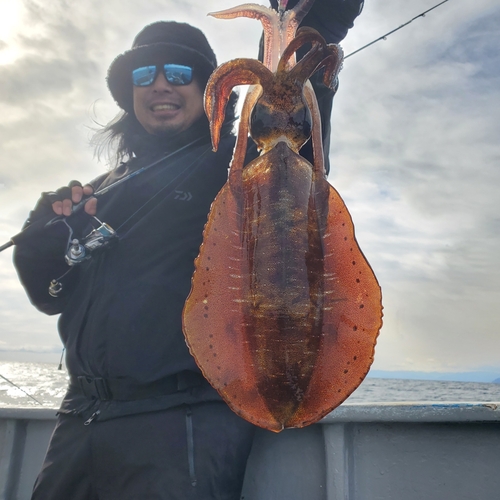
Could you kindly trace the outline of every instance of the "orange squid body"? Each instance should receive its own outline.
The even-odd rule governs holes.
[[[280,143],[277,147],[252,162],[244,169],[240,199],[236,199],[228,183],[214,201],[204,235],[204,242],[196,264],[191,296],[186,304],[184,319],[190,349],[206,377],[235,412],[256,425],[275,431],[290,427],[302,427],[318,420],[342,402],[363,380],[373,360],[375,340],[381,323],[381,302],[380,289],[373,273],[356,242],[351,218],[341,198],[325,179],[316,179],[309,163]]]
[[[228,181],[214,200],[204,232],[203,243],[196,261],[191,290],[183,311],[183,328],[189,348],[206,378],[236,413],[254,424],[276,432],[288,427],[302,427],[317,421],[346,399],[365,377],[373,360],[374,348],[382,317],[381,292],[374,274],[356,242],[352,220],[339,194],[326,180],[321,160],[312,165],[297,153],[299,146],[308,138],[310,116],[301,89],[295,89],[297,73],[309,75],[331,51],[316,33],[302,31],[295,45],[311,40],[317,44],[309,57],[288,72],[285,67],[287,52],[277,74],[273,76],[255,61],[240,60],[220,69],[214,77],[213,96],[219,96],[218,82],[229,78],[235,67],[246,83],[254,83],[247,75],[249,65],[259,76],[264,91],[254,108],[252,138],[263,145],[263,154],[244,167],[233,161]],[[297,124],[297,130],[291,130],[290,122]],[[243,112],[242,123],[249,121]]]

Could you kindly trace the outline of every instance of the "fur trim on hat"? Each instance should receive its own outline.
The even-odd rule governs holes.
[[[216,57],[205,36],[200,30],[188,24],[169,21],[161,21],[147,26],[137,35],[131,49],[116,57],[109,67],[107,78],[107,85],[118,106],[129,112],[133,110],[133,98],[131,74],[132,70],[142,65],[172,63],[182,64],[192,66],[194,70],[194,78],[204,88],[212,71],[217,67]]]

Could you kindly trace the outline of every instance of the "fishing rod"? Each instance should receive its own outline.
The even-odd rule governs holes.
[[[365,45],[344,57],[346,59],[351,56],[378,42],[382,40],[386,40],[388,36],[398,31],[411,23],[417,19],[421,17],[425,17],[427,13],[435,9],[450,0],[443,0],[443,1],[429,9],[416,16],[408,21],[397,28],[391,31],[371,42]]]
[[[88,201],[93,198],[97,199],[112,190],[124,183],[148,170],[153,167],[198,142],[202,138],[198,138],[193,141],[174,151],[133,172],[113,183],[97,191],[77,204],[73,206],[71,217],[80,212]],[[14,236],[6,243],[0,246],[0,252],[27,239],[32,235],[37,233],[59,221],[64,219],[64,216],[59,216],[53,217],[51,214],[50,219],[45,218],[37,221],[30,225]]]
[[[118,186],[170,157],[175,154],[192,145],[197,139],[191,143],[134,172],[112,184],[96,192],[91,196],[84,199],[72,208],[72,215],[80,211],[89,199],[94,198],[98,198]],[[8,242],[0,246],[0,252],[22,241],[27,237],[64,218],[65,217],[59,216],[48,220],[41,220],[34,223],[27,227],[19,233],[11,238]],[[450,0],[444,0],[416,16],[400,26],[396,28],[345,56],[344,60],[374,44],[382,40],[386,40],[388,36],[396,32],[410,24],[418,18],[422,17]],[[286,1],[280,0],[280,4],[286,5]]]
[[[42,406],[43,406],[43,404],[35,398],[32,396],[19,386],[4,376],[0,374],[0,377],[16,388],[20,390],[37,403]]]
[[[28,226],[14,236],[6,243],[0,246],[0,252],[12,246],[24,241],[32,235],[36,234],[58,222],[72,217],[83,209],[86,203],[93,198],[97,199],[112,190],[133,178],[143,173],[153,167],[192,146],[205,138],[201,136],[188,143],[174,151],[131,173],[111,184],[97,191],[91,195],[83,199],[77,204],[73,206],[71,215],[67,217],[63,216],[52,216],[41,219]],[[228,119],[226,126],[235,122],[237,118]],[[223,135],[227,135],[230,131],[226,131]]]

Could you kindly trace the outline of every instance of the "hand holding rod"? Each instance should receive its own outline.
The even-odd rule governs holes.
[[[82,199],[79,203],[73,205],[72,214],[67,218],[71,218],[75,214],[80,212],[91,198],[98,198],[127,181],[180,152],[197,142],[201,139],[198,138],[175,151],[166,155],[139,169],[134,171],[110,185],[103,188],[97,191],[91,195]],[[63,216],[52,216],[43,218],[34,222],[13,237],[6,243],[0,246],[0,252],[12,246],[20,243],[39,233],[56,222],[66,217]]]
[[[20,232],[14,236],[6,243],[0,247],[0,252],[12,246],[23,242],[27,240],[32,236],[38,234],[46,228],[65,218],[69,220],[76,214],[80,213],[84,208],[86,203],[92,198],[97,199],[106,193],[124,182],[137,175],[152,165],[147,166],[137,170],[126,176],[114,183],[102,189],[97,191],[91,195],[83,198],[79,203],[73,205],[71,215],[68,216],[51,214],[48,216],[40,218],[26,227]]]

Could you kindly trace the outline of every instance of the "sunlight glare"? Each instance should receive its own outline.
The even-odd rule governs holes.
[[[11,36],[18,31],[21,17],[22,4],[22,0],[0,0],[0,64],[7,64],[16,59],[16,50],[11,45]]]

